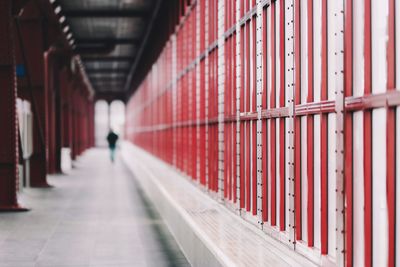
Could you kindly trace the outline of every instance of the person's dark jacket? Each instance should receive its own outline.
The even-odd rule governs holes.
[[[113,132],[110,132],[107,137],[107,140],[110,148],[115,148],[117,140],[118,140],[118,135]]]

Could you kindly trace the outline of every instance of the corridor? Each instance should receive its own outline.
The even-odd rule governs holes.
[[[109,162],[107,152],[103,149],[90,149],[75,162],[75,168],[67,174],[49,176],[49,182],[54,188],[48,189],[26,188],[20,197],[22,203],[32,209],[27,213],[0,213],[0,266],[18,267],[43,266],[149,266],[190,266],[152,204],[148,201],[136,183],[134,178],[119,159],[114,166]]]
[[[0,0],[0,267],[53,266],[82,266],[305,267],[356,267],[365,266],[400,267],[400,0],[15,0]],[[120,147],[115,165],[111,163],[105,147]]]

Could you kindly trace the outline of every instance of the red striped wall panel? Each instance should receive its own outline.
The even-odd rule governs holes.
[[[129,101],[127,131],[129,140],[170,164],[204,188],[212,197],[223,201],[226,207],[270,235],[319,264],[328,263],[339,266],[395,266],[399,249],[397,220],[399,216],[398,145],[399,119],[398,64],[400,60],[398,41],[400,7],[395,0],[374,1],[368,0],[281,0],[277,1],[229,0],[210,1],[200,0],[183,7],[174,32],[147,77]]]

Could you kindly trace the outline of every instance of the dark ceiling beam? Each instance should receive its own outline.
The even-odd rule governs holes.
[[[80,45],[76,46],[73,52],[83,55],[104,54],[105,55],[109,54],[113,52],[115,48],[115,45],[113,44],[101,43],[102,44],[84,45],[85,46]]]
[[[107,77],[107,78],[111,77],[115,77],[117,78],[122,77],[126,77],[126,74],[124,73],[115,73],[109,72],[111,73],[92,73],[88,76],[92,78],[96,78],[99,79],[97,78]]]
[[[132,45],[137,44],[141,41],[139,39],[135,38],[76,38],[75,41],[76,46],[83,45],[103,44],[110,44],[114,45],[127,44]]]
[[[128,68],[86,68],[86,73],[91,74],[114,74],[121,73],[126,74],[130,71],[129,70]]]
[[[109,82],[107,81],[114,82],[120,82],[125,81],[126,77],[125,76],[123,77],[102,77],[98,78],[90,77],[90,80],[93,82]]]
[[[96,92],[95,99],[98,100],[104,100],[110,103],[114,100],[120,100],[124,102],[124,103],[126,102],[126,98],[125,94],[121,92],[118,92],[106,90],[104,91],[100,91]]]
[[[85,62],[130,62],[134,60],[135,58],[136,57],[122,56],[109,56],[107,57],[84,57],[81,59]]]
[[[162,0],[157,0],[154,6],[153,11],[151,15],[151,19],[149,20],[143,40],[140,45],[137,55],[130,70],[126,83],[124,87],[124,92],[128,92],[132,84],[133,78],[133,76],[137,68],[141,57],[143,53],[150,35],[151,31],[153,30],[154,22],[157,16],[160,11]]]
[[[121,86],[125,83],[123,81],[113,80],[103,81],[99,80],[101,81],[92,81],[93,86],[97,87],[106,86],[111,86],[109,85],[118,86],[116,85]]]
[[[88,9],[84,10],[63,10],[63,14],[68,18],[97,17],[105,18],[103,17],[120,18],[128,18],[141,17],[145,17],[149,15],[149,12],[145,10],[140,10],[118,9],[112,10],[102,9]]]

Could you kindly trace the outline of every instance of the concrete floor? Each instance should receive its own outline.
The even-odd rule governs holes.
[[[136,183],[134,178],[118,159],[114,165],[109,162],[107,151],[103,149],[94,149],[89,151],[77,161],[76,166],[68,175],[49,176],[49,183],[55,186],[51,189],[25,189],[21,196],[23,205],[33,209],[26,213],[0,213],[0,267],[6,266],[15,267],[38,266],[160,266],[190,266],[188,262],[152,204],[148,201]]]

